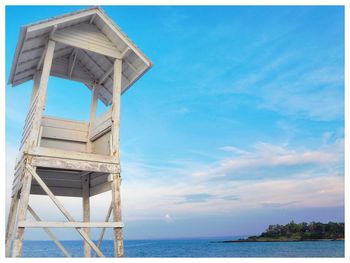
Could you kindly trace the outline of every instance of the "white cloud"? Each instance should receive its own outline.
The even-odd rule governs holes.
[[[220,148],[221,150],[233,153],[233,154],[242,155],[248,154],[248,152],[233,146],[225,146]]]
[[[260,168],[275,168],[293,166],[295,167],[309,164],[312,165],[319,165],[321,166],[335,164],[343,160],[344,140],[337,140],[334,144],[326,146],[316,150],[294,150],[282,145],[274,145],[262,142],[255,144],[254,151],[247,153],[243,156],[234,157],[221,160],[209,167],[203,171],[196,171],[191,175],[198,177],[221,177],[236,173],[243,171],[249,175],[248,171],[256,170]],[[233,146],[235,152],[240,151]],[[240,178],[248,180],[252,178]],[[255,176],[253,174],[249,176]]]

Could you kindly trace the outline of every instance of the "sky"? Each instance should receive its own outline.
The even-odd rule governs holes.
[[[102,6],[106,12],[153,62],[154,66],[123,95],[121,101],[121,131],[122,207],[125,239],[134,239],[228,236],[259,234],[270,224],[307,221],[344,221],[344,7],[322,6],[246,7],[242,6],[204,7],[159,6],[139,7]],[[13,173],[14,162],[17,155],[21,134],[29,103],[32,80],[17,87],[6,86],[6,160],[7,212]],[[44,114],[79,120],[88,120],[91,93],[84,85],[52,77],[49,82],[47,106]],[[8,78],[21,26],[44,19],[85,8],[80,6],[32,7],[6,6],[6,78]],[[48,220],[64,220],[57,209],[44,196],[31,196],[30,203],[41,217]],[[109,206],[110,192],[92,198],[92,220],[103,220]],[[77,220],[81,220],[81,199],[60,197]],[[28,230],[24,236],[28,239],[47,239],[43,230]],[[58,236],[64,239],[80,238],[73,230],[61,230]],[[106,109],[99,103],[98,113]],[[109,231],[106,238],[111,238],[113,234]],[[99,234],[93,231],[93,238]]]

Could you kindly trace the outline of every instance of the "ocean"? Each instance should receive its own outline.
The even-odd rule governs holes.
[[[165,240],[125,240],[124,247],[125,257],[189,257],[197,258],[206,257],[300,257],[344,257],[344,241],[316,241],[294,242],[243,243],[222,243],[221,240],[227,240],[227,238],[211,238],[209,239],[187,239]],[[24,241],[23,257],[63,257],[63,255],[52,241]],[[61,241],[68,252],[74,257],[83,257],[83,245],[82,241]],[[102,243],[102,251],[106,257],[113,257],[113,241],[107,240]]]

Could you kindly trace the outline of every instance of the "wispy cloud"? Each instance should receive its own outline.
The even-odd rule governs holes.
[[[288,169],[301,167],[302,168],[306,165],[328,166],[337,164],[343,160],[344,141],[341,139],[332,144],[316,150],[295,150],[282,145],[274,145],[260,142],[255,145],[253,151],[249,152],[243,151],[246,153],[242,156],[237,156],[221,160],[203,171],[195,171],[192,175],[196,177],[207,177],[211,178],[224,177],[237,180],[252,180],[260,178],[262,174],[264,179],[269,176],[268,172],[271,171],[270,176],[286,176],[290,175]],[[276,168],[289,168],[282,170],[276,174]],[[234,147],[235,153],[238,150]]]
[[[186,217],[188,213],[197,214],[229,213],[233,211],[247,211],[255,208],[301,207],[339,206],[343,205],[344,181],[342,166],[344,142],[342,138],[315,149],[295,149],[287,145],[277,145],[260,142],[253,145],[251,150],[242,150],[244,155],[234,153],[241,150],[236,147],[224,149],[232,151],[227,151],[228,156],[209,164],[194,162],[185,161],[182,165],[180,160],[176,161],[177,167],[165,167],[159,166],[158,173],[165,173],[167,176],[154,176],[153,170],[148,166],[129,163],[123,174],[127,178],[123,183],[125,206],[125,214],[128,220],[138,220],[142,218],[162,218],[171,206],[171,213],[178,218]],[[133,169],[143,175],[142,180],[129,180],[132,176],[130,173]]]
[[[197,194],[193,194],[185,195],[184,198],[185,200],[182,202],[186,203],[190,203],[205,202],[209,200],[214,198],[215,196],[211,194],[203,193],[199,193]]]

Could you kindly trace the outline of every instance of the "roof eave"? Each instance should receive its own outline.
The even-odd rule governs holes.
[[[27,27],[25,26],[26,27],[22,27],[20,31],[19,41],[17,43],[16,50],[14,54],[13,61],[11,68],[8,84],[12,84],[13,86],[15,71],[16,73],[17,64],[20,52],[23,46],[27,31]]]
[[[153,64],[150,60],[150,65],[136,78],[128,85],[126,89],[123,90],[121,94],[123,95],[135,82],[139,79],[147,72],[153,67]]]
[[[100,16],[102,16],[109,22],[111,27],[117,32],[121,32],[119,33],[124,37],[127,42],[126,44],[137,54],[138,53],[143,57],[141,58],[150,69],[152,66],[152,61],[144,54],[142,50],[139,49],[136,45],[127,35],[108,15],[101,7],[97,6],[96,5],[96,9]],[[137,52],[134,51],[136,50]]]

